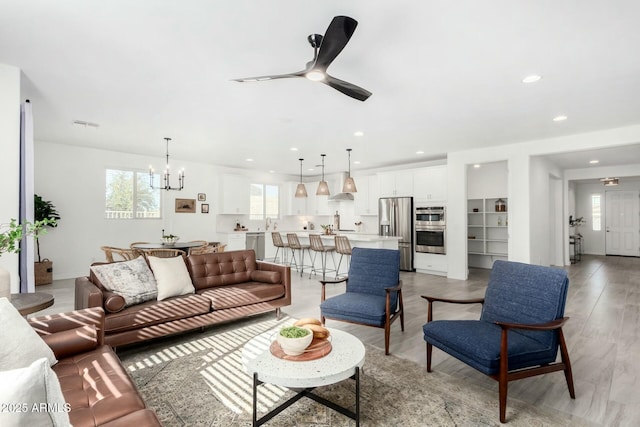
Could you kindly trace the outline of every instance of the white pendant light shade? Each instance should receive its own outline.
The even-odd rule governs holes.
[[[346,150],[348,153],[348,175],[344,182],[342,192],[345,193],[353,193],[357,192],[357,189],[354,181],[350,174],[350,154],[352,150],[350,148]]]
[[[305,186],[303,183],[299,183],[297,186],[295,193],[295,197],[298,198],[308,197],[307,191]]]
[[[307,191],[305,186],[303,182],[302,181],[302,164],[304,159],[299,159],[300,163],[300,181],[296,188],[295,195],[296,198],[304,198],[308,197]]]
[[[343,187],[342,192],[347,193],[353,193],[357,192],[357,189],[354,181],[352,177],[348,176],[345,180]]]
[[[330,193],[327,181],[321,180],[323,181],[320,181],[318,188],[316,192],[316,195],[324,195],[328,196],[331,194]]]
[[[316,195],[323,195],[329,196],[330,194],[329,188],[327,183],[324,178],[324,159],[326,155],[327,154],[321,154],[322,160],[322,178],[319,184],[318,188],[316,192]]]

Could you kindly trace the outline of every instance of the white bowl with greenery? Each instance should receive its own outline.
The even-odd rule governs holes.
[[[306,348],[310,345],[313,339],[313,332],[307,328],[295,326],[288,327],[285,327],[281,329],[277,336],[277,341],[280,345],[284,353],[291,356],[296,356],[302,354]]]

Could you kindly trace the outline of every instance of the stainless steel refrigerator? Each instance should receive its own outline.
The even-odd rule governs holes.
[[[413,265],[413,197],[391,197],[389,198],[379,198],[379,235],[384,236],[394,236],[401,237],[399,242],[400,258],[400,269],[404,271],[415,271]]]

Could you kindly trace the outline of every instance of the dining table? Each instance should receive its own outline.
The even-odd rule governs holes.
[[[182,250],[186,252],[191,248],[199,247],[203,246],[201,242],[181,242],[179,241],[171,244],[168,244],[160,242],[156,243],[141,243],[133,245],[132,246],[133,249],[138,249],[142,250],[147,249],[177,249]]]

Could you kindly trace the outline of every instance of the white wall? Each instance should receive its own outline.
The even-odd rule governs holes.
[[[20,70],[16,67],[0,64],[0,181],[2,185],[0,192],[0,224],[8,224],[11,218],[19,219],[19,167],[20,113]],[[18,258],[17,254],[3,254],[0,258],[0,266],[10,272],[12,292],[16,293],[19,289]]]
[[[502,162],[482,163],[478,169],[472,166],[468,166],[467,177],[467,199],[496,198],[503,198],[507,196],[508,188],[508,170],[506,161],[500,161]]]
[[[467,167],[476,163],[483,163],[506,160],[508,164],[509,232],[509,260],[525,262],[535,262],[531,240],[533,234],[541,232],[548,236],[548,230],[539,230],[532,227],[531,220],[531,191],[537,187],[531,185],[530,160],[532,156],[588,150],[607,147],[637,144],[640,140],[640,125],[613,129],[500,146],[449,153],[447,172],[449,185],[448,192],[447,244],[449,266],[448,277],[456,279],[466,279],[468,275],[466,211],[467,189]],[[565,173],[563,184],[563,203],[564,217],[568,219],[568,179],[575,179]],[[568,263],[568,227],[565,226],[563,239],[566,243],[564,252]],[[625,176],[619,171],[631,168],[620,167],[608,175]],[[637,165],[633,173],[629,172],[629,176],[638,175]],[[534,243],[535,248],[540,246]]]
[[[561,220],[563,215],[561,192],[556,190],[555,185],[560,190],[562,171],[554,164],[540,156],[531,157],[530,168],[531,179],[530,184],[530,230],[539,230],[531,234],[530,243],[530,263],[547,266],[557,262],[556,253],[562,253],[562,229],[556,230],[557,224],[562,224]]]
[[[606,197],[605,192],[614,191],[640,191],[640,179],[632,179],[628,180],[622,179],[620,185],[613,187],[606,187],[601,183],[587,183],[577,182],[575,186],[576,188],[576,211],[575,217],[584,217],[587,223],[576,230],[583,235],[582,245],[583,253],[597,255],[605,255],[606,251],[605,241],[606,237],[605,225],[606,205]],[[593,221],[591,205],[591,195],[601,195],[601,208],[602,218],[600,231],[593,231]]]
[[[148,164],[163,165],[165,160],[161,157],[144,156],[38,141],[35,147],[35,191],[45,199],[53,202],[61,216],[58,226],[40,239],[41,255],[54,261],[54,279],[70,278],[86,275],[92,262],[105,259],[100,249],[103,245],[127,248],[132,241],[160,241],[161,229],[180,236],[181,240],[217,240],[216,219],[219,209],[219,176],[222,172],[247,174],[247,172],[218,167],[207,164],[187,162],[172,158],[170,163],[185,167],[185,187],[183,191],[162,191],[163,218],[155,220],[116,220],[104,218],[105,194],[105,168],[119,168],[148,170]],[[197,193],[205,193],[210,207],[210,214],[200,214],[200,202],[197,202],[196,213],[174,213],[175,198],[197,198]],[[253,174],[262,182],[268,180],[275,181],[280,178],[269,174]]]

